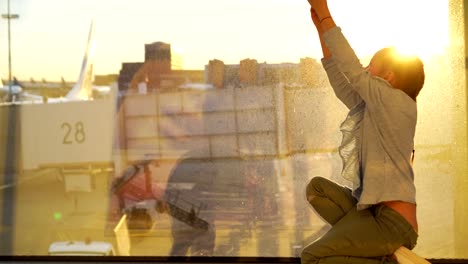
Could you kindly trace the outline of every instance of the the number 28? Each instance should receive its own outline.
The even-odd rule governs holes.
[[[74,126],[71,124],[67,122],[63,123],[62,122],[61,128],[65,130],[65,135],[64,135],[62,143],[65,144],[71,144],[76,143],[80,144],[84,142],[86,139],[85,129],[83,123],[81,122],[76,122]]]

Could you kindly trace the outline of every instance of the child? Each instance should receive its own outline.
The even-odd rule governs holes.
[[[338,152],[344,161],[342,175],[353,182],[353,191],[321,177],[314,177],[307,186],[306,193],[308,201],[314,208],[332,227],[321,239],[305,247],[301,256],[301,263],[371,263],[396,262],[391,256],[399,247],[404,246],[411,249],[416,245],[417,236],[416,204],[412,156],[417,115],[416,98],[424,83],[424,68],[420,58],[399,56],[395,48],[385,48],[376,53],[367,67],[363,68],[351,47],[336,25],[329,11],[326,0],[308,0],[311,5],[311,16],[319,34],[324,57],[322,62],[336,96],[351,110],[340,128],[344,136]]]

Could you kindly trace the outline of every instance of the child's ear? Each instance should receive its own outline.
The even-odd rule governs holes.
[[[390,83],[394,88],[396,84],[396,77],[394,72],[389,70],[387,71],[386,71],[383,77],[383,79],[384,79]]]

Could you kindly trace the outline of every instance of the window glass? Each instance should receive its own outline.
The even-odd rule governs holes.
[[[323,235],[330,228],[313,210],[305,198],[305,187],[313,176],[322,176],[347,186],[352,184],[340,176],[342,163],[337,149],[341,140],[340,125],[347,113],[346,108],[334,95],[320,61],[322,57],[317,35],[310,19],[308,1],[248,0],[153,0],[1,1],[0,59],[1,94],[0,115],[0,255],[73,255],[297,257],[304,246]],[[425,63],[426,83],[419,97],[414,167],[418,207],[419,237],[415,252],[426,258],[468,258],[467,198],[467,121],[464,20],[462,0],[427,1],[419,0],[394,0],[391,5],[382,0],[330,1],[329,5],[336,19],[364,66],[381,47],[394,45],[405,51],[419,54]]]

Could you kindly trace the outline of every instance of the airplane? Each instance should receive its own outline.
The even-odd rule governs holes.
[[[14,95],[21,93],[23,90],[21,86],[15,77],[10,88],[10,85],[4,85],[1,79],[0,80],[0,92],[5,93],[10,93]]]
[[[3,85],[2,81],[0,79],[0,93],[3,94],[2,98],[3,102],[10,103],[28,102],[33,103],[42,103],[43,101],[43,97],[38,95],[31,94],[27,92],[25,92],[21,83],[15,78],[12,80],[11,89],[9,85]]]
[[[86,49],[82,63],[82,65],[79,76],[77,81],[70,90],[64,97],[51,97],[45,98],[41,95],[37,95],[25,92],[23,86],[14,78],[10,89],[9,85],[4,86],[0,81],[0,94],[2,93],[6,94],[9,98],[6,103],[22,104],[23,103],[56,103],[87,100],[92,100],[93,88],[92,82],[93,66],[93,53],[94,49],[93,34],[94,31],[93,22],[91,22]],[[106,87],[97,87],[99,92],[110,90],[110,86],[106,89]]]

